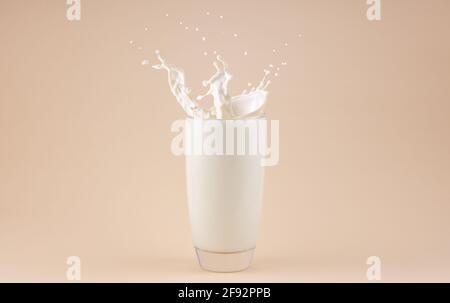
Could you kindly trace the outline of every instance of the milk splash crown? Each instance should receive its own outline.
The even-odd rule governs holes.
[[[253,87],[248,93],[245,89],[240,95],[231,96],[228,91],[228,85],[232,77],[228,70],[228,66],[219,54],[216,58],[218,60],[212,63],[217,71],[211,78],[202,82],[203,86],[208,88],[207,92],[203,95],[197,96],[195,102],[190,96],[190,90],[186,84],[184,71],[177,67],[166,62],[162,57],[159,51],[155,51],[160,64],[154,65],[153,68],[166,70],[168,74],[168,79],[170,90],[186,113],[190,117],[204,119],[241,119],[258,117],[263,115],[268,93],[267,88],[271,81],[267,79],[270,71],[264,70],[264,76],[257,87]],[[213,107],[206,109],[202,108],[198,102],[208,96],[212,96],[213,100]]]

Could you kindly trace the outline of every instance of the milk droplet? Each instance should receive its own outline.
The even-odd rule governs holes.
[[[280,69],[280,67],[277,67],[276,70],[279,71]]]
[[[298,34],[298,37],[301,38],[302,36],[302,34]]]
[[[207,14],[209,17],[210,13],[211,12],[206,12],[206,16]]]
[[[248,82],[250,83],[246,84],[250,87],[251,85],[252,87],[252,83]]]
[[[142,50],[143,48],[144,47],[140,46],[139,45],[138,50]]]
[[[170,15],[167,13],[164,15],[167,17]]]
[[[184,23],[181,21],[178,23],[181,25]]]
[[[199,30],[198,26],[197,28],[196,26],[195,31],[198,32]]]
[[[276,53],[276,49],[273,49],[272,52],[275,53]]]
[[[244,51],[244,56],[247,56],[248,54],[248,52],[246,51]]]
[[[129,43],[132,44],[135,42],[132,40],[130,40]]]
[[[272,68],[275,66],[273,64],[269,64],[269,67]]]
[[[274,76],[277,77],[278,77],[278,73],[275,73]]]
[[[214,49],[213,54],[217,54],[217,51],[215,50]]]
[[[202,37],[202,41],[206,41],[206,37]]]
[[[234,33],[236,34],[233,34],[234,37],[238,37],[238,34]]]
[[[189,27],[187,26],[186,25],[185,30],[189,30]]]
[[[208,53],[206,51],[203,53],[205,57],[206,55],[207,57]]]
[[[143,60],[141,63],[143,66],[151,64],[149,63],[151,62],[147,59]]]
[[[156,55],[160,54],[160,51],[159,50],[155,50],[155,54],[158,54]]]
[[[221,19],[223,19],[225,17],[221,15],[221,16],[218,17]]]
[[[286,43],[285,41],[284,46],[287,47],[288,45],[287,41]]]
[[[148,31],[148,27],[145,27],[144,30],[147,31]]]
[[[284,66],[288,65],[287,64],[287,62],[282,62],[281,64]]]

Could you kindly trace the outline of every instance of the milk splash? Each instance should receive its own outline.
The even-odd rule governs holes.
[[[208,119],[238,119],[258,117],[263,115],[268,93],[266,90],[271,81],[267,79],[271,71],[265,70],[265,74],[257,87],[253,87],[250,92],[244,91],[239,95],[235,96],[231,96],[228,91],[228,85],[232,77],[228,70],[228,66],[221,56],[217,56],[217,61],[213,63],[216,72],[210,79],[202,81],[203,87],[208,87],[208,91],[203,95],[198,96],[195,102],[190,96],[190,90],[186,85],[184,72],[175,66],[167,63],[161,56],[158,50],[156,54],[160,64],[152,66],[156,69],[165,69],[168,74],[168,80],[171,91],[188,116],[193,118]],[[208,109],[203,109],[197,101],[201,101],[208,96],[212,96],[214,106]]]
[[[168,80],[171,92],[176,98],[178,102],[184,110],[189,117],[198,118],[209,118],[209,113],[200,108],[197,103],[193,101],[190,97],[190,89],[186,86],[184,72],[180,69],[173,65],[168,64],[160,55],[159,51],[156,51],[156,54],[160,62],[161,63],[152,67],[158,69],[165,69],[168,73]]]

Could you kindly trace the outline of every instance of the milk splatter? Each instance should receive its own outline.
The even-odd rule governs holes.
[[[159,70],[163,69],[167,71],[168,75],[168,80],[171,92],[175,97],[181,106],[189,117],[200,118],[209,118],[209,114],[199,107],[197,103],[193,101],[190,97],[190,90],[186,85],[184,72],[180,69],[173,65],[168,64],[160,55],[159,51],[155,51],[157,57],[160,62],[161,63],[152,67]]]
[[[228,104],[231,98],[228,93],[228,84],[232,76],[228,73],[227,69],[227,65],[220,56],[217,56],[217,61],[219,62],[214,62],[213,64],[217,72],[208,80],[203,81],[202,85],[209,88],[206,94],[198,96],[197,99],[199,101],[210,95],[213,97],[215,111],[215,115],[217,119],[222,119],[225,115],[227,118],[231,118],[227,108],[224,105]]]
[[[214,106],[208,109],[201,108],[197,102],[193,101],[190,95],[190,89],[186,86],[184,73],[181,69],[169,64],[163,59],[157,50],[156,54],[160,64],[152,66],[156,69],[165,69],[168,73],[168,80],[171,91],[188,116],[191,117],[205,119],[213,118],[220,119],[238,119],[252,117],[257,117],[263,114],[264,107],[267,99],[267,88],[271,82],[268,78],[270,71],[264,69],[264,76],[257,86],[252,88],[250,92],[244,91],[239,95],[235,96],[231,96],[228,91],[228,85],[232,77],[228,70],[227,64],[220,55],[216,57],[216,61],[213,62],[216,72],[212,77],[202,82],[203,86],[209,88],[205,94],[197,96],[197,101],[201,101],[208,96],[212,96]],[[247,84],[251,87],[251,82]]]

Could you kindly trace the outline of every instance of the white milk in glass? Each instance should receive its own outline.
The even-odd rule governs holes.
[[[186,155],[186,171],[188,204],[193,241],[202,267],[209,270],[218,271],[236,271],[246,269],[250,264],[257,239],[260,215],[262,204],[264,168],[261,164],[261,156],[248,154],[248,148],[245,155],[225,155],[204,155]],[[194,141],[205,137],[201,129],[194,129],[191,136],[186,139]],[[248,135],[244,143],[249,144]],[[193,119],[186,122],[192,124]],[[226,124],[222,119],[219,123]],[[225,125],[222,130],[227,131]]]

